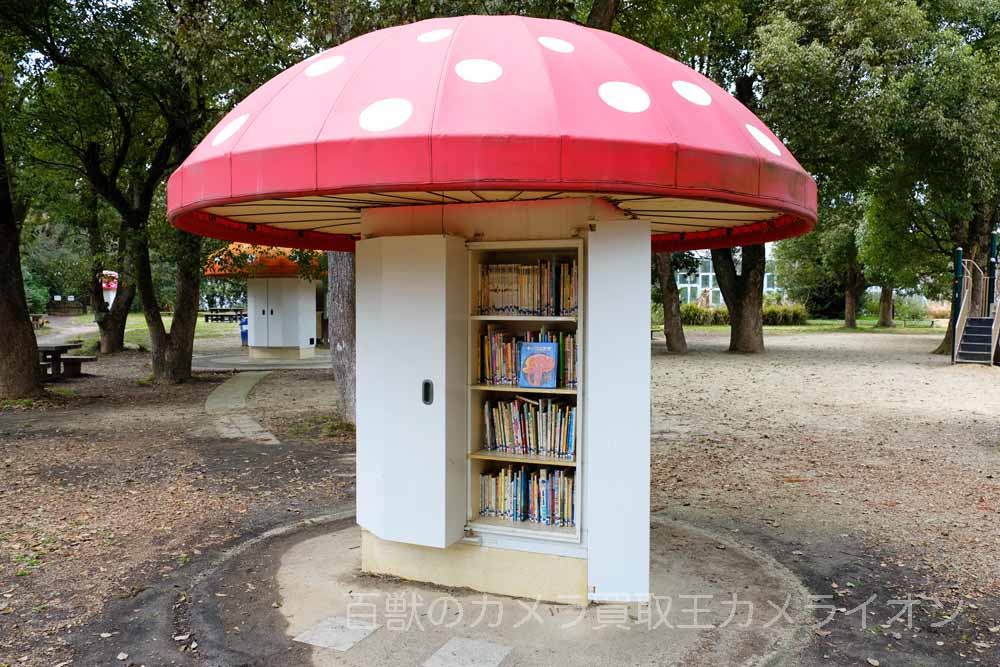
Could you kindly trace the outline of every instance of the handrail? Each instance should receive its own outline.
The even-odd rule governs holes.
[[[954,332],[954,342],[952,348],[952,363],[956,363],[959,352],[961,342],[969,315],[971,296],[972,280],[966,265],[972,260],[963,260],[963,269],[962,284],[960,290],[960,308]]]

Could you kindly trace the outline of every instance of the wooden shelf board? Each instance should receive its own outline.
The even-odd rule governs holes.
[[[558,539],[564,541],[577,541],[577,527],[565,527],[547,526],[525,521],[514,521],[500,517],[479,517],[469,522],[469,526],[474,530],[479,530],[486,532],[507,534],[538,538]]]
[[[473,315],[469,318],[474,321],[521,321],[530,322],[534,321],[545,322],[577,322],[577,316],[551,316],[529,315]]]
[[[507,462],[539,464],[546,465],[570,467],[576,467],[576,461],[572,460],[544,457],[497,452],[486,450],[480,450],[467,455],[472,459],[486,460]]]
[[[529,388],[510,385],[470,385],[470,390],[475,391],[491,391],[517,393],[561,394],[566,395],[576,395],[578,390],[571,388]]]
[[[577,238],[569,239],[533,240],[499,241],[468,241],[465,246],[471,250],[522,250],[529,251],[554,249],[573,250],[578,251],[582,246],[582,240]]]

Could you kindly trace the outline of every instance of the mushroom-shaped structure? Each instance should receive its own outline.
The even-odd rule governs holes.
[[[100,277],[103,298],[109,307],[114,303],[119,286],[119,273],[109,270],[103,270]]]
[[[194,151],[168,181],[168,213],[175,226],[203,235],[270,245],[347,250],[362,229],[362,212],[369,208],[486,201],[513,201],[594,196],[613,202],[625,217],[649,221],[656,249],[671,250],[746,245],[802,234],[815,224],[816,185],[780,141],[759,119],[719,86],[683,64],[618,35],[559,21],[506,16],[435,19],[370,33],[319,54],[282,72],[237,105]]]
[[[674,250],[755,244],[805,232],[816,222],[816,186],[774,134],[727,92],[686,66],[620,36],[563,22],[507,16],[433,19],[364,35],[289,68],[237,105],[193,152],[168,182],[168,213],[174,225],[195,233],[248,243],[356,251],[357,520],[362,527],[362,570],[547,600],[647,600],[649,596],[650,249]],[[534,377],[553,371],[557,387],[537,386],[494,369],[525,369]],[[536,367],[525,344],[541,342],[556,364]]]
[[[317,323],[322,318],[317,313],[317,291],[320,287],[320,282],[303,277],[299,264],[290,257],[290,251],[284,248],[262,247],[239,243],[234,243],[210,257],[205,272],[207,278],[245,278],[247,282],[247,309],[249,354],[252,359],[301,359],[314,357],[316,341],[320,336]]]

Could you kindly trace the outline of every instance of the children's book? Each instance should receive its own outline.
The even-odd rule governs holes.
[[[558,342],[520,342],[519,347],[519,359],[520,365],[518,386],[532,388],[555,388],[556,384],[558,368]]]

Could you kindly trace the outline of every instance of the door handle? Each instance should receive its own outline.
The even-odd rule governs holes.
[[[262,316],[266,316],[266,309],[262,309]]]
[[[271,309],[270,311],[270,315],[273,316],[274,314],[274,309]]]
[[[433,402],[433,382],[430,380],[424,380],[422,384],[422,402],[426,405],[431,405]]]

